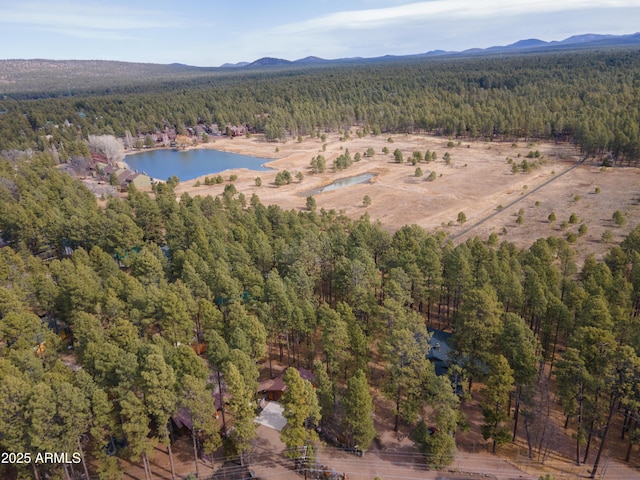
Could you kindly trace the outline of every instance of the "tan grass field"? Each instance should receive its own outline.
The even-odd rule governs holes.
[[[304,137],[300,143],[294,140],[283,143],[266,142],[261,136],[221,138],[198,148],[211,148],[272,159],[267,165],[275,170],[268,172],[257,172],[244,169],[223,172],[224,184],[204,186],[204,177],[200,178],[201,186],[195,186],[197,180],[184,181],[177,188],[177,195],[187,192],[192,195],[220,195],[232,174],[239,176],[233,185],[249,199],[255,192],[263,204],[277,204],[283,208],[305,210],[307,196],[337,180],[365,173],[377,174],[370,182],[314,195],[318,209],[334,209],[357,219],[366,213],[391,232],[406,224],[417,224],[430,231],[443,231],[457,243],[475,235],[485,239],[493,232],[521,247],[527,247],[537,238],[551,235],[566,236],[570,231],[577,234],[580,223],[586,225],[587,233],[577,239],[576,248],[580,259],[593,252],[600,258],[610,246],[600,241],[604,229],[612,230],[616,244],[635,226],[640,218],[639,202],[640,169],[632,167],[601,168],[594,162],[588,161],[564,175],[560,174],[581,160],[581,154],[570,144],[530,143],[523,141],[516,143],[453,140],[454,146],[448,147],[448,138],[420,135],[365,136],[359,139],[352,131],[351,139],[342,140],[338,134],[328,134],[325,143],[317,138]],[[529,152],[536,150],[543,156],[543,164],[528,173],[513,173],[507,157],[519,165]],[[358,151],[363,159],[342,171],[333,171],[332,161],[347,149],[353,157]],[[413,165],[407,161],[415,150],[423,154],[428,150],[437,154],[437,161]],[[311,174],[310,163],[312,157],[322,154],[326,159],[327,171],[321,174]],[[274,183],[277,172],[287,169],[294,179],[291,184],[278,187]],[[626,213],[628,221],[621,229],[611,222],[613,212],[618,209]],[[394,163],[393,151],[397,148],[403,152],[403,164]],[[579,222],[562,227],[562,222],[567,221],[574,212]],[[465,213],[467,221],[463,226],[456,222],[459,211]],[[468,229],[499,210],[499,214],[472,229]],[[362,205],[365,194],[373,200],[369,208]],[[530,191],[554,177],[558,178],[535,192]],[[448,151],[452,162],[447,166],[442,158]],[[547,219],[552,210],[558,219],[551,224]],[[374,157],[363,157],[368,148],[374,148]],[[521,208],[524,222],[518,225],[516,219]],[[423,177],[414,177],[416,167],[422,168]],[[305,175],[301,183],[294,178],[299,171]],[[427,178],[433,169],[437,178],[431,182]],[[255,177],[261,177],[262,187],[255,186]],[[388,154],[381,153],[385,146],[390,150]]]

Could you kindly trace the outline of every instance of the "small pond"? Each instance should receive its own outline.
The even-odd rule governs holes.
[[[344,178],[338,180],[322,188],[313,191],[310,195],[315,195],[336,190],[353,185],[359,184],[368,182],[377,175],[373,173],[365,173],[356,176]]]
[[[147,151],[127,156],[125,160],[131,169],[148,175],[154,178],[165,180],[175,175],[182,181],[189,180],[206,175],[216,174],[229,169],[244,168],[256,171],[264,171],[271,170],[263,165],[271,159],[236,154],[212,149],[198,149],[183,151],[164,149]]]

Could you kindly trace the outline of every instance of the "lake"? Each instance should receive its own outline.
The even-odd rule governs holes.
[[[230,169],[243,168],[258,171],[264,171],[271,170],[263,165],[272,159],[261,158],[237,154],[211,149],[196,149],[185,151],[179,151],[171,149],[157,149],[159,150],[146,151],[128,156],[124,159],[131,169],[158,179],[165,180],[175,175],[182,181],[189,180],[206,175],[216,174]]]

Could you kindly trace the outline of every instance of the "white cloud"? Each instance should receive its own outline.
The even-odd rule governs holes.
[[[590,9],[636,7],[640,6],[637,0],[489,0],[433,0],[383,8],[347,11],[338,12],[312,19],[276,27],[273,31],[278,34],[290,34],[341,29],[373,29],[396,24],[441,18],[483,18],[500,16],[502,17],[528,14],[551,13],[565,11]]]
[[[35,28],[59,33],[74,34],[75,29],[86,31],[94,30],[107,31],[178,27],[182,23],[179,17],[173,12],[124,7],[120,5],[113,5],[89,2],[78,4],[71,2],[13,2],[9,5],[4,5],[0,20],[0,24],[18,25],[22,27]]]
[[[65,36],[90,40],[113,41],[135,41],[140,39],[137,36],[125,33],[119,30],[90,29],[84,28],[69,28],[65,29],[51,28],[49,27],[40,29],[39,27],[35,27],[40,30]]]

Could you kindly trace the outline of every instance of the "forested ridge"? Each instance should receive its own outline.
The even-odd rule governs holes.
[[[0,69],[2,70],[0,95],[18,99],[49,98],[63,96],[114,93],[122,89],[130,89],[143,85],[151,85],[196,78],[210,73],[212,69],[175,64],[168,65],[97,60],[56,60],[36,59],[30,60],[10,59],[0,61]]]
[[[113,134],[119,136],[153,133],[167,126],[179,130],[199,124],[248,125],[255,131],[265,133],[268,140],[285,140],[292,135],[309,135],[318,131],[346,129],[357,123],[373,133],[422,132],[459,137],[512,140],[520,138],[574,141],[586,154],[607,156],[614,162],[636,163],[639,152],[639,119],[640,57],[636,48],[494,57],[389,61],[383,63],[267,69],[263,70],[199,72],[192,77],[151,75],[148,83],[137,82],[92,89],[94,93],[69,96],[64,93],[49,93],[54,98],[38,98],[41,94],[6,96],[0,101],[0,150],[14,149],[55,150],[72,155],[78,151],[77,140],[92,134]]]
[[[467,391],[482,381],[483,436],[497,447],[511,439],[516,430],[527,437],[530,453],[550,445],[538,427],[548,421],[548,376],[556,376],[557,397],[576,436],[577,462],[599,462],[606,439],[621,432],[609,432],[615,416],[622,421],[631,456],[638,437],[639,372],[640,228],[636,229],[601,262],[590,256],[578,272],[573,247],[561,238],[538,239],[528,250],[475,238],[456,246],[414,225],[391,234],[365,216],[353,221],[333,211],[286,211],[236,192],[230,183],[220,197],[174,197],[175,181],[156,185],[152,195],[131,189],[126,199],[110,198],[103,209],[84,186],[56,169],[50,154],[37,154],[28,159],[0,162],[0,233],[6,246],[0,250],[0,446],[6,452],[78,451],[97,460],[100,478],[118,478],[118,456],[148,465],[147,456],[155,444],[170,448],[168,420],[181,407],[188,410],[194,427],[194,456],[216,450],[223,442],[214,414],[213,391],[221,384],[228,394],[223,411],[234,427],[224,439],[227,456],[250,453],[259,362],[268,370],[272,361],[314,369],[317,379],[315,391],[290,369],[284,379],[290,387],[283,400],[289,424],[282,435],[292,457],[317,440],[306,419],[340,426],[350,444],[366,449],[376,435],[370,414],[371,388],[384,393],[396,413],[395,425],[409,430],[431,466],[450,464],[455,451],[454,433],[465,424],[452,381]],[[430,360],[427,327],[436,324],[452,331],[455,365],[451,377],[437,376]],[[63,477],[63,465],[0,465],[3,477]],[[204,343],[208,349],[200,358],[190,346]],[[382,373],[371,365],[385,365]]]

